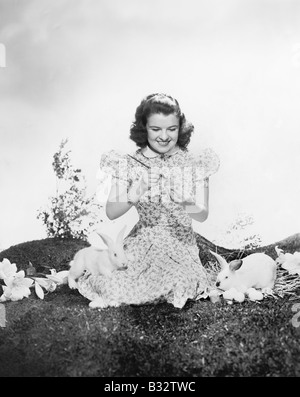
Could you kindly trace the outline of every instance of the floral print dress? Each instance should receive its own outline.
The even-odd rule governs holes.
[[[190,196],[196,195],[196,188],[202,184],[204,179],[216,172],[219,166],[219,160],[216,154],[210,149],[205,149],[197,159],[186,150],[179,150],[171,155],[158,155],[154,157],[147,157],[140,148],[133,154],[134,160],[130,156],[120,159],[113,150],[102,156],[100,167],[113,174],[118,183],[124,183],[128,189],[134,181],[138,180],[145,167],[157,167],[162,175],[160,183],[145,194],[135,206],[140,219],[124,240],[124,249],[130,259],[127,271],[114,271],[110,277],[85,273],[78,281],[78,289],[81,294],[92,301],[101,298],[103,302],[103,307],[131,304],[138,305],[166,301],[179,308],[183,307],[188,299],[196,300],[200,298],[208,286],[208,280],[206,272],[201,263],[195,236],[192,226],[192,220],[185,207],[173,201],[170,197],[170,186],[180,189]]]

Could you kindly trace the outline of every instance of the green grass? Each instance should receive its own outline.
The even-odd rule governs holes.
[[[292,307],[296,301],[285,297],[281,299],[268,298],[259,303],[247,301],[230,305],[223,301],[215,304],[208,300],[189,302],[180,310],[167,303],[139,306],[125,306],[98,311],[88,308],[88,300],[66,286],[61,286],[55,291],[46,295],[44,300],[37,299],[34,293],[27,299],[17,302],[9,302],[5,304],[6,309],[7,327],[0,329],[0,376],[73,377],[77,376],[120,377],[226,377],[300,377],[300,329],[293,326],[291,322],[293,316]],[[77,241],[56,241],[52,239],[47,239],[37,242],[25,243],[0,253],[0,261],[5,257],[16,262],[19,268],[27,266],[29,259],[36,266],[50,265],[60,270],[65,269],[74,252],[87,243]]]

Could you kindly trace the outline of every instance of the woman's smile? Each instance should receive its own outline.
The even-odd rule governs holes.
[[[162,146],[166,146],[170,143],[169,139],[168,141],[156,141]]]

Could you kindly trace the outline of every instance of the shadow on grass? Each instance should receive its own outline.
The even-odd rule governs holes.
[[[185,308],[180,310],[168,304],[108,308],[101,311],[89,309],[87,300],[74,291],[70,291],[64,286],[60,290],[46,296],[44,302],[33,297],[19,302],[10,302],[6,304],[7,318],[7,327],[0,329],[0,376],[76,377],[80,376],[115,377],[143,377],[238,376],[300,376],[300,331],[291,325],[292,312],[291,307],[292,303],[287,299],[276,300],[267,299],[262,303],[246,302],[229,306],[227,303],[214,304],[209,301],[188,302]]]

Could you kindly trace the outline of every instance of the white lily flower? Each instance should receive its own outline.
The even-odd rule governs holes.
[[[35,281],[35,283],[37,283],[43,288],[47,291],[52,292],[56,289],[56,285],[57,286],[55,282],[47,278],[33,277]]]
[[[47,278],[53,281],[58,285],[67,284],[68,282],[68,277],[69,271],[64,271],[56,272],[55,268],[50,270],[51,274],[52,275],[46,275]]]
[[[15,263],[11,263],[8,259],[4,258],[0,264],[0,279],[4,279],[6,278],[13,277],[17,272],[17,267]]]
[[[278,256],[276,259],[276,263],[278,264],[282,264],[287,261],[293,258],[293,254],[288,253],[284,253],[283,250],[278,248],[276,245],[275,250]]]
[[[288,253],[284,253],[282,249],[279,249],[276,245],[275,249],[278,256],[277,260],[276,258],[276,263],[280,264],[282,268],[286,270],[291,274],[298,274],[300,277],[300,252],[295,252],[294,254]]]
[[[38,282],[36,282],[34,283],[35,291],[36,295],[41,299],[44,299],[44,292],[42,288]]]
[[[25,278],[25,272],[22,270],[15,274],[14,276],[5,278],[4,281],[7,286],[3,286],[4,292],[0,298],[0,301],[3,302],[8,300],[15,301],[21,300],[25,297],[28,297],[31,293],[30,288],[33,284],[33,280],[29,278]]]
[[[289,272],[289,274],[298,274],[300,277],[300,252],[295,252],[290,258],[281,265],[281,267]]]

